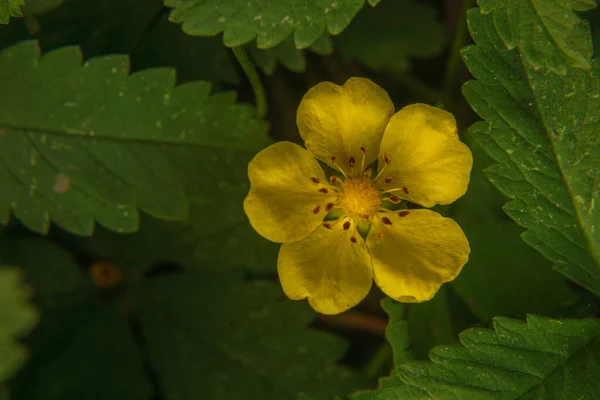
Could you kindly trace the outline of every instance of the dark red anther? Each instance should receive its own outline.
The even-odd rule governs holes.
[[[311,181],[316,184],[319,184],[320,183],[320,179],[315,177],[311,177]]]
[[[400,211],[399,213],[398,211],[398,216],[403,217],[407,216],[410,212],[408,211]]]
[[[352,243],[356,243],[357,241],[358,240],[354,237],[351,237],[350,240]]]
[[[406,187],[402,187],[402,191],[403,190],[405,194],[409,194],[409,192],[407,188]]]
[[[392,223],[390,219],[386,217],[383,217],[382,220],[383,223],[387,225],[392,225]]]
[[[314,213],[312,214],[317,214],[320,210],[320,205],[318,205],[314,207],[312,211]]]
[[[332,203],[328,203],[325,208],[325,211],[329,212],[334,206],[334,204]]]
[[[327,222],[323,222],[322,225],[324,227],[327,229],[331,230],[332,229],[331,225]]]
[[[384,183],[387,184],[391,183],[392,182],[392,178],[390,177],[388,177],[384,179]]]
[[[386,155],[388,154],[384,154],[383,156],[384,162],[385,164],[389,164],[390,162],[390,160],[388,156]]]
[[[355,161],[354,157],[350,157],[349,162],[349,166],[352,167],[355,165]]]
[[[320,192],[325,194],[328,193],[328,189],[326,188],[323,188],[319,189],[319,193]]]
[[[396,204],[400,203],[402,199],[394,195],[390,195],[388,199],[391,203]]]
[[[346,230],[348,230],[349,229],[351,225],[350,221],[346,221],[343,225],[343,229]]]

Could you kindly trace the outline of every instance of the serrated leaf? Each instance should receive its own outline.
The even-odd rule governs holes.
[[[174,9],[171,13],[170,20],[175,23],[181,23],[183,31],[193,36],[213,36],[223,32],[224,43],[229,47],[236,47],[247,43],[256,38],[258,49],[272,48],[285,40],[290,34],[294,33],[294,41],[296,48],[301,49],[311,46],[323,33],[327,27],[328,32],[335,35],[342,31],[364,4],[366,0],[302,0],[291,2],[266,2],[238,0],[165,0],[165,5]]]
[[[342,57],[357,61],[374,71],[396,74],[402,74],[410,67],[410,58],[429,58],[439,56],[443,50],[445,42],[443,26],[436,16],[437,10],[432,6],[419,3],[413,0],[394,0],[386,1],[374,8],[365,7],[350,24],[347,29],[334,39],[336,48]]]
[[[29,303],[29,290],[22,283],[22,272],[13,267],[0,266],[0,383],[0,398],[2,390],[3,382],[13,374],[19,368],[23,365],[27,357],[27,353],[24,347],[18,343],[16,339],[27,333],[35,324],[38,318],[35,310]]]
[[[524,318],[527,313],[534,313],[557,317],[563,316],[567,306],[575,301],[576,297],[569,287],[565,278],[551,269],[551,263],[520,239],[522,230],[502,212],[501,205],[507,200],[490,183],[483,173],[483,166],[489,165],[492,161],[475,142],[471,147],[473,153],[474,163],[468,193],[453,204],[453,217],[462,227],[469,241],[471,249],[468,262],[459,275],[452,283],[452,287],[463,299],[473,314],[484,320],[488,320],[497,315]]]
[[[42,317],[39,325],[26,342],[31,351],[31,360],[15,377],[10,386],[16,399],[29,400],[43,399],[50,400],[65,400],[86,399],[95,400],[116,399],[147,400],[152,393],[152,387],[146,376],[139,350],[133,340],[126,320],[117,306],[110,298],[102,298],[91,282],[80,271],[71,254],[56,245],[38,238],[33,238],[12,242],[3,252],[8,260],[18,260],[26,271],[28,280],[35,290],[35,301],[41,308]]]
[[[550,400],[575,399],[593,399],[600,391],[600,384],[597,378],[600,373],[600,320],[593,319],[579,320],[558,320],[530,315],[526,323],[503,317],[494,318],[494,329],[468,329],[460,334],[461,344],[436,347],[431,351],[430,356],[433,362],[410,362],[401,364],[383,388],[356,399],[387,400],[391,398],[451,400],[458,399],[486,400],[499,399],[503,400],[530,399]],[[411,389],[415,392],[404,397],[391,397],[392,392],[407,394]]]
[[[304,305],[279,299],[281,290],[275,285],[263,282],[244,282],[239,275],[206,273],[200,274],[184,274],[151,279],[141,288],[139,316],[152,365],[167,400],[196,398],[225,399],[295,399],[299,392],[322,398],[329,398],[335,394],[345,394],[362,384],[359,377],[343,367],[335,366],[334,361],[342,355],[346,346],[333,336],[306,329],[314,314]]]
[[[397,302],[387,297],[381,303],[383,309],[385,310],[389,317],[389,321],[386,330],[386,337],[393,351],[393,356],[394,366],[397,366],[401,363],[411,358],[408,351],[409,345],[409,334],[408,323],[404,317],[405,311],[405,304]]]
[[[519,50],[507,50],[491,21],[494,15],[482,15],[474,8],[468,14],[469,29],[476,44],[463,49],[463,56],[470,71],[477,80],[468,82],[463,86],[463,92],[473,109],[486,121],[473,124],[471,130],[482,147],[500,163],[485,170],[489,178],[507,197],[514,199],[503,207],[508,215],[528,230],[522,234],[523,239],[552,261],[556,270],[593,292],[600,295],[600,237],[596,228],[600,226],[600,208],[594,206],[599,195],[597,184],[600,180],[600,144],[597,133],[600,129],[600,63],[593,61],[590,69],[569,68],[564,76],[547,69],[536,71]]]
[[[272,75],[275,71],[277,64],[281,64],[286,68],[293,72],[300,73],[305,71],[306,67],[306,50],[299,50],[295,47],[292,37],[289,37],[272,49],[259,49],[254,42],[246,46],[249,53],[255,63],[262,71],[265,75]],[[323,34],[319,39],[310,46],[309,50],[320,55],[327,55],[333,52],[332,42],[328,34]]]
[[[0,24],[8,24],[11,17],[22,17],[23,15],[21,8],[25,4],[25,0],[2,0],[0,3]]]
[[[197,191],[217,183],[204,180],[191,189],[187,181],[197,181],[202,172],[218,176],[209,166],[223,158],[224,167],[231,163],[236,151],[254,152],[267,144],[264,123],[256,120],[250,107],[234,104],[234,97],[229,94],[209,95],[211,85],[201,82],[174,87],[175,76],[171,69],[154,69],[128,75],[129,66],[126,57],[112,56],[93,59],[81,65],[81,55],[77,48],[64,48],[40,56],[36,42],[25,42],[0,53],[0,81],[4,90],[15,95],[0,102],[0,137],[4,164],[0,168],[3,195],[0,199],[0,214],[5,222],[10,209],[30,229],[40,232],[47,232],[51,220],[72,233],[91,235],[95,221],[111,229],[122,232],[136,231],[138,224],[138,208],[160,218],[183,219],[188,215],[186,194],[204,197]],[[186,171],[191,166],[203,165],[204,170]],[[221,182],[225,194],[229,184]],[[13,79],[18,70],[19,79]]]
[[[596,6],[596,0],[505,0],[501,1],[493,0],[478,0],[481,10],[485,14],[491,13],[494,25],[503,41],[508,49],[518,49],[523,58],[530,64],[533,69],[548,68],[558,74],[566,74],[568,67],[589,68],[593,49],[589,27],[586,21],[582,21],[576,13],[588,10]]]

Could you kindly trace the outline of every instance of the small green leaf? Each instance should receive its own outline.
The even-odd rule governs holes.
[[[23,15],[21,8],[25,4],[25,0],[2,0],[0,3],[0,24],[8,24],[11,17],[22,17]]]
[[[239,0],[165,0],[165,5],[175,9],[171,12],[170,20],[175,23],[182,23],[183,32],[196,36],[213,36],[223,32],[224,43],[229,47],[236,47],[247,43],[256,38],[258,49],[266,49],[274,47],[285,40],[293,32],[295,47],[299,49],[308,48],[321,36],[326,28],[332,34],[337,34],[347,27],[351,20],[364,4],[366,0],[338,0],[333,2],[329,0],[301,0],[293,2],[263,2]]]
[[[25,334],[34,326],[38,318],[37,314],[28,301],[29,295],[29,290],[22,285],[22,272],[15,268],[0,266],[0,383],[0,397],[1,399],[2,383],[8,378],[19,368],[23,365],[27,357],[27,353],[23,346],[17,343],[16,339]]]
[[[394,74],[402,74],[410,67],[410,58],[432,58],[440,55],[445,45],[444,30],[436,15],[437,11],[433,6],[419,3],[413,0],[393,0],[384,2],[375,8],[366,8],[359,13],[346,30],[334,39],[335,45],[341,56],[347,59],[356,60],[370,69],[377,72],[386,72]]]
[[[489,178],[511,201],[504,206],[505,213],[527,229],[522,235],[523,239],[553,262],[556,270],[593,292],[600,294],[600,216],[600,207],[594,206],[600,195],[597,184],[600,180],[600,143],[597,139],[600,128],[600,63],[595,59],[589,69],[567,68],[564,76],[547,69],[536,70],[523,55],[522,49],[507,50],[492,22],[493,15],[482,15],[475,8],[468,13],[469,28],[476,45],[463,48],[463,58],[476,80],[468,82],[463,86],[463,93],[473,108],[485,121],[476,123],[470,128],[479,143],[499,163],[485,170]]]
[[[0,219],[6,221],[10,210],[31,230],[46,233],[51,220],[74,234],[91,235],[96,221],[113,230],[125,232],[137,231],[139,219],[138,208],[156,217],[168,219],[185,219],[188,213],[188,196],[205,198],[202,191],[219,183],[223,196],[233,185],[217,180],[231,171],[227,168],[238,151],[253,153],[266,145],[265,124],[254,117],[251,107],[234,104],[235,98],[230,93],[209,96],[210,85],[202,82],[174,86],[175,76],[171,69],[154,69],[128,75],[129,64],[124,56],[110,56],[93,59],[82,64],[78,48],[64,48],[40,56],[36,42],[24,42],[0,53],[0,81],[4,90],[14,94],[0,101],[0,136],[3,165],[0,169],[0,180],[4,186],[0,199]],[[217,181],[199,180],[204,174],[212,174]],[[214,164],[220,161],[222,172],[215,172]],[[245,190],[237,184],[235,190]]]
[[[11,388],[15,398],[26,400],[44,399],[49,400],[83,399],[96,400],[115,399],[148,400],[153,390],[146,376],[139,350],[133,340],[127,321],[110,298],[100,296],[98,291],[82,273],[70,253],[56,245],[38,238],[32,238],[13,242],[3,252],[8,259],[20,262],[27,274],[28,280],[35,290],[35,301],[41,308],[42,317],[39,325],[26,342],[31,351],[31,361],[12,379]]]
[[[450,400],[460,399],[479,400],[511,400],[524,399],[561,400],[566,398],[581,399],[593,399],[600,391],[600,383],[597,378],[600,374],[600,321],[595,319],[573,320],[557,320],[531,315],[527,319],[527,323],[503,317],[494,318],[493,329],[468,329],[460,334],[461,344],[436,347],[430,352],[431,362],[408,362],[399,366],[392,376],[384,381],[380,389],[356,396],[355,400],[421,399]]]
[[[493,24],[508,49],[518,49],[522,57],[536,70],[545,67],[558,74],[565,74],[568,67],[589,68],[593,49],[588,22],[580,20],[576,12],[586,11],[597,6],[595,0],[479,0],[481,12],[486,14],[491,13],[493,17]]]
[[[389,317],[389,321],[386,330],[386,337],[392,348],[393,354],[394,365],[397,366],[401,363],[411,358],[408,351],[409,345],[409,334],[408,323],[404,317],[405,309],[405,304],[397,302],[387,297],[382,302],[382,308],[385,310]]]
[[[333,363],[344,353],[346,345],[331,335],[306,329],[314,315],[306,305],[280,299],[280,289],[275,285],[264,282],[244,282],[239,275],[205,272],[201,274],[190,273],[149,279],[140,289],[139,315],[153,370],[157,373],[159,384],[164,390],[166,400],[195,398],[253,399],[295,399],[300,392],[320,398],[330,398],[336,394],[346,394],[363,383],[359,376]]]

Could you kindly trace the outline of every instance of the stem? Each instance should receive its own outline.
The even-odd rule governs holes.
[[[474,4],[474,0],[462,0],[462,5],[458,21],[456,27],[456,31],[451,50],[450,58],[446,66],[444,84],[443,88],[444,98],[449,102],[452,98],[452,92],[454,81],[455,80],[459,65],[460,58],[460,51],[464,43],[467,28],[466,19],[466,13]]]
[[[232,51],[246,75],[249,80],[255,97],[256,103],[257,117],[263,120],[266,115],[267,111],[267,101],[264,87],[254,64],[252,63],[243,47],[239,46],[232,48]]]
[[[381,376],[381,371],[386,365],[392,357],[392,351],[390,346],[385,340],[366,365],[363,370],[366,376],[373,378]]]

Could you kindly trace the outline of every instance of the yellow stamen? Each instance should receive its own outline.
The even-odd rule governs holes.
[[[370,219],[376,212],[381,202],[381,193],[372,180],[366,177],[360,176],[347,179],[341,183],[341,190],[339,193],[339,203],[344,212],[356,219]]]

